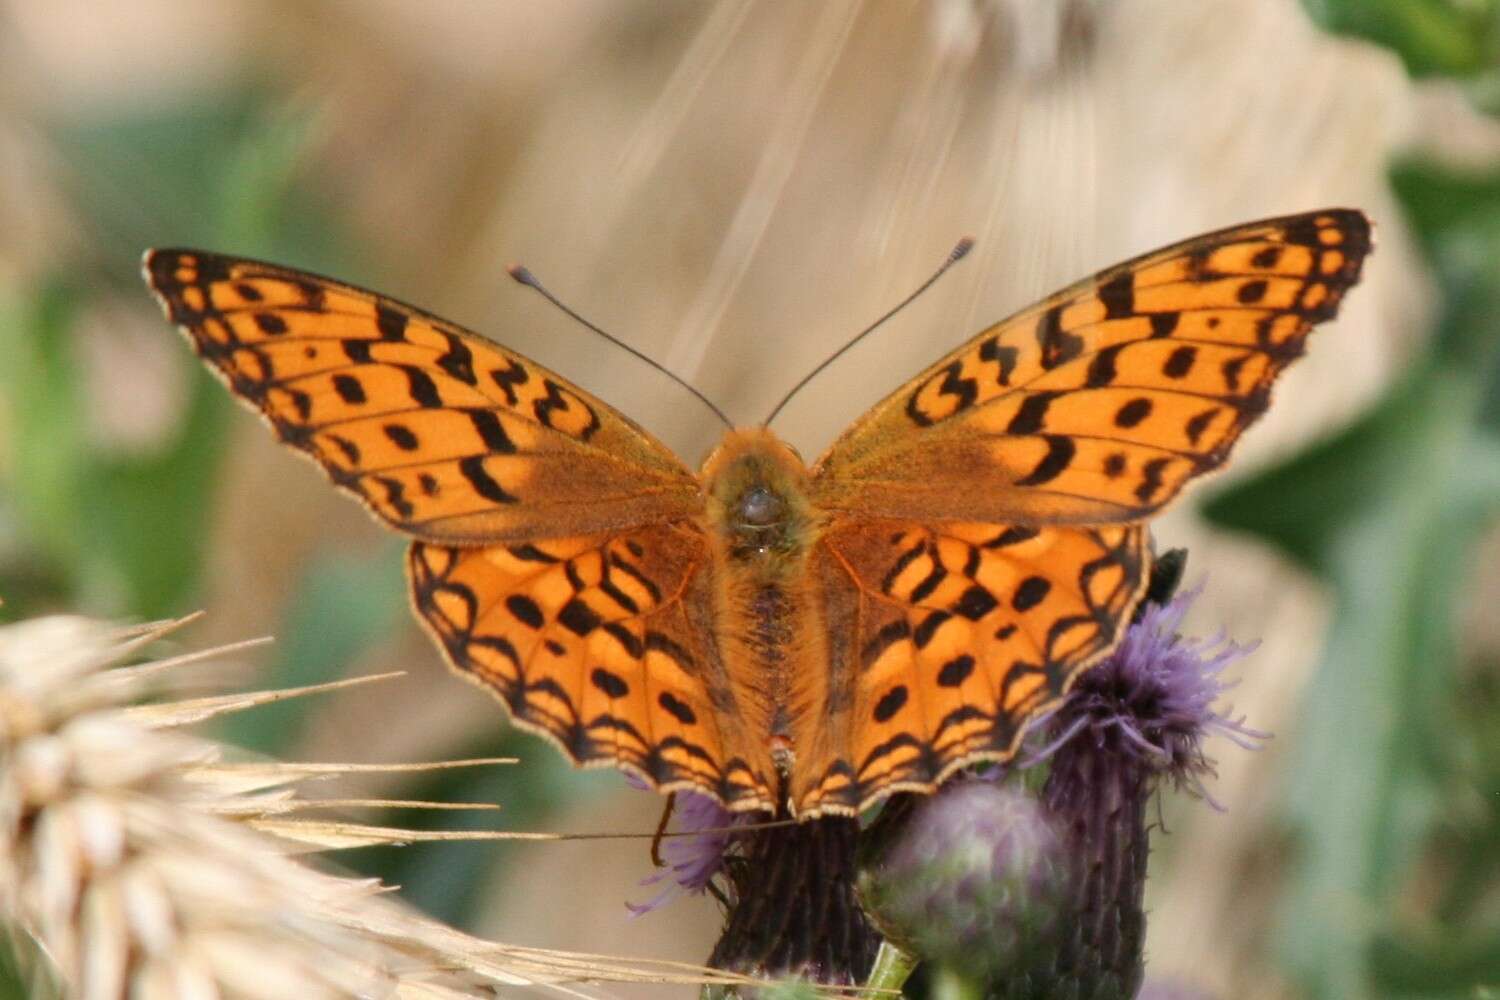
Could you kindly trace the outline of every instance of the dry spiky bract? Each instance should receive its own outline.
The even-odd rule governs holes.
[[[202,699],[189,711],[133,705],[164,672],[197,657],[118,667],[173,626],[123,630],[79,618],[53,617],[0,628],[0,913],[34,940],[65,994],[88,1000],[210,998],[460,997],[517,994],[532,986],[582,996],[566,984],[587,981],[725,982],[731,978],[684,966],[607,960],[484,942],[433,922],[386,898],[379,882],[328,875],[295,860],[288,853],[306,849],[293,821],[280,819],[275,838],[255,825],[288,810],[292,784],[328,769],[254,764],[241,773],[221,762],[217,745],[172,729],[164,720],[202,718]]]

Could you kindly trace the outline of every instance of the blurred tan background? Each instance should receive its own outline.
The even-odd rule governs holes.
[[[978,239],[971,258],[797,397],[776,426],[810,460],[853,418],[937,355],[989,322],[1090,271],[1181,237],[1252,218],[1331,205],[1359,206],[1376,219],[1378,250],[1336,324],[1320,332],[1214,490],[1344,423],[1373,401],[1421,343],[1435,303],[1385,182],[1388,157],[1414,145],[1481,160],[1500,150],[1500,134],[1441,85],[1414,86],[1392,54],[1318,33],[1295,0],[826,2],[279,2],[10,2],[0,7],[0,282],[18,286],[62,260],[136,257],[143,247],[104,244],[70,205],[76,153],[49,142],[46,122],[177,102],[251,81],[299,138],[290,181],[317,190],[346,225],[338,276],[422,305],[563,372],[643,423],[694,465],[718,437],[717,422],[682,389],[588,333],[505,277],[507,264],[523,261],[570,305],[693,383],[739,421],[756,422],[804,372],[918,284],[962,235]],[[1234,707],[1277,738],[1259,754],[1219,744],[1220,777],[1209,786],[1228,814],[1168,792],[1151,885],[1150,974],[1181,977],[1228,998],[1290,995],[1266,959],[1284,845],[1272,814],[1288,754],[1299,739],[1298,695],[1319,653],[1330,595],[1264,544],[1206,529],[1187,500],[1155,525],[1159,545],[1191,547],[1189,581],[1208,580],[1192,623],[1261,646],[1243,665]],[[278,631],[292,581],[319,552],[377,553],[387,536],[243,412],[234,414],[213,519],[197,644]],[[650,866],[639,842],[529,847],[484,891],[476,932],[526,944],[702,961],[718,926],[711,901],[690,898],[639,920],[625,914]],[[403,680],[326,701],[293,756],[329,760],[415,760],[456,754],[473,733],[506,726],[498,705],[448,675],[414,623],[405,622],[355,669],[409,671]],[[187,352],[138,289],[121,288],[83,323],[91,435],[121,449],[148,448],[183,416]],[[599,777],[544,822],[549,830],[650,831],[658,799]],[[522,768],[553,752],[533,741]],[[327,259],[280,261],[328,271]]]

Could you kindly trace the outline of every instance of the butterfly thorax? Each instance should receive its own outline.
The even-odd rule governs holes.
[[[751,573],[772,582],[799,572],[813,538],[815,520],[807,495],[807,469],[796,452],[767,429],[754,428],[731,430],[704,463],[700,476],[708,498],[707,515],[711,532],[730,558],[750,569]]]

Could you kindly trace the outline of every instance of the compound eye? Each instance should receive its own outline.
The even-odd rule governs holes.
[[[739,519],[745,524],[755,527],[765,527],[775,524],[784,518],[786,507],[785,501],[778,495],[765,487],[757,486],[749,489],[740,498],[736,508]]]

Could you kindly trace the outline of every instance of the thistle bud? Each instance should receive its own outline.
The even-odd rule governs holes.
[[[865,867],[858,886],[863,904],[889,938],[907,950],[977,982],[1023,975],[1033,962],[1051,958],[1069,894],[1071,870],[1062,841],[1034,798],[1016,789],[980,780],[956,781],[918,807],[915,815],[884,852]]]

